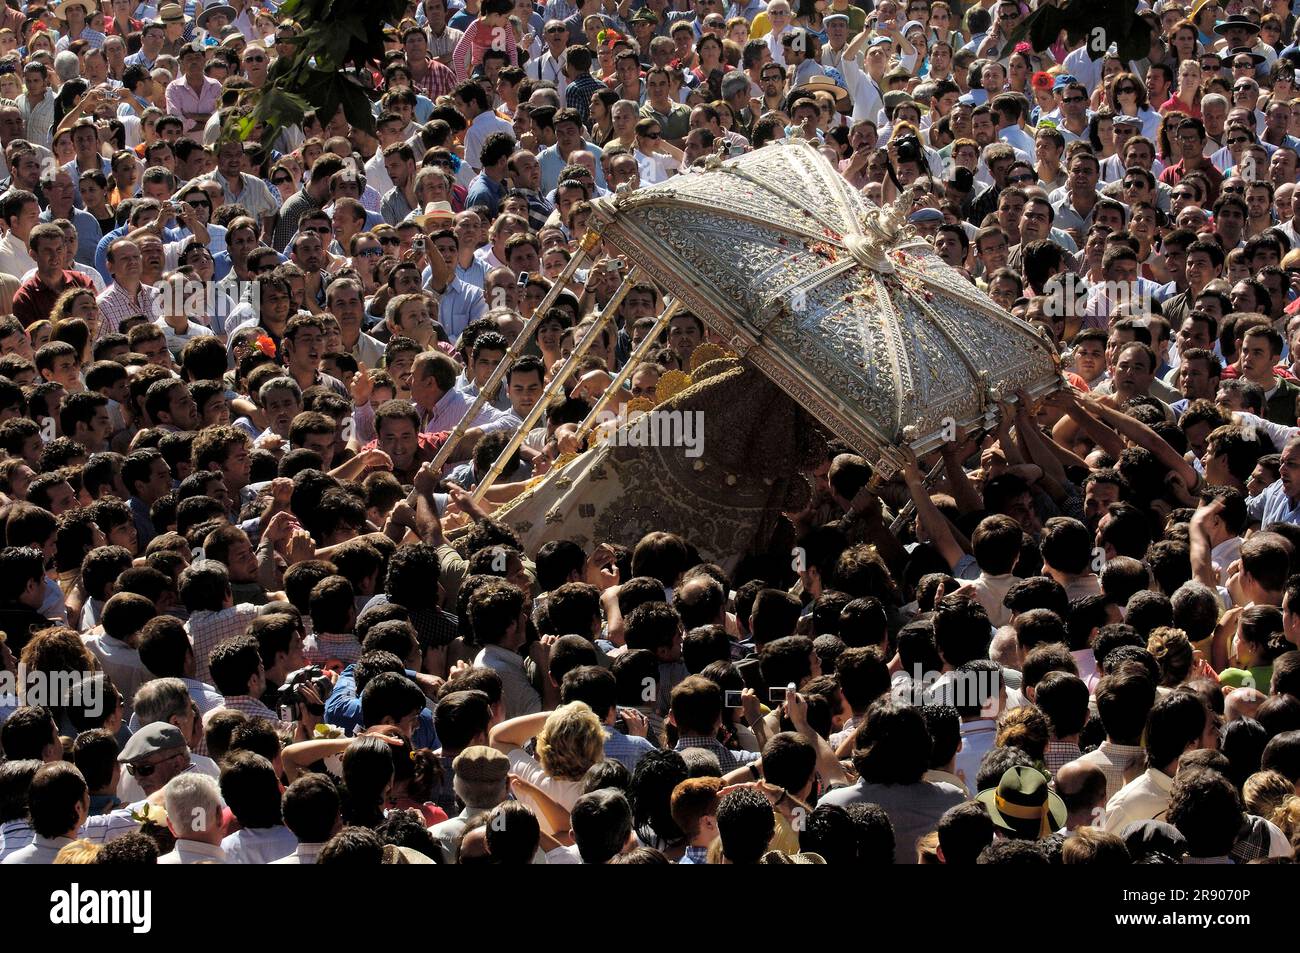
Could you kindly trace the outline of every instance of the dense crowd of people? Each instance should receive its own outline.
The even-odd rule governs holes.
[[[349,71],[373,100],[375,134],[313,111],[291,128],[231,136],[276,60],[293,56],[306,28],[263,6],[12,1],[0,10],[0,749],[0,863],[947,863],[1231,863],[1291,861],[1300,838],[1300,104],[1297,17],[1283,0],[1139,4],[1151,50],[1134,63],[1065,33],[1046,51],[1007,41],[1032,10],[1017,0],[732,0],[422,0],[386,29],[384,58]],[[792,137],[806,140],[873,203],[897,202],[945,262],[1056,346],[1066,386],[1040,400],[1007,394],[996,427],[957,438],[888,479],[831,434],[807,479],[812,499],[755,552],[727,553],[661,530],[634,542],[556,538],[530,547],[498,509],[586,447],[592,410],[647,399],[715,333],[647,283],[619,289],[634,264],[587,232],[594,198],[663,182]]]

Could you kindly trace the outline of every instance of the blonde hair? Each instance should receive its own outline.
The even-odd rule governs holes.
[[[1295,792],[1294,785],[1281,773],[1273,770],[1258,771],[1248,777],[1243,786],[1243,800],[1246,811],[1268,819],[1276,811],[1282,808],[1287,798],[1293,796]]]
[[[1300,832],[1300,798],[1293,794],[1287,794],[1275,809],[1269,819],[1280,828],[1289,841],[1294,844]]]
[[[938,854],[939,848],[939,836],[937,831],[932,831],[917,840],[917,863],[921,865],[940,865],[941,861]]]
[[[101,849],[101,845],[86,839],[78,839],[62,847],[53,860],[53,864],[69,864],[86,865],[95,863],[97,857]]]
[[[1185,681],[1190,671],[1193,661],[1193,649],[1185,632],[1181,629],[1163,626],[1154,629],[1149,635],[1147,649],[1159,664],[1161,675],[1161,687],[1174,687]]]
[[[601,721],[585,703],[576,701],[561,706],[549,715],[536,740],[537,759],[547,773],[558,780],[579,781],[592,765],[603,760],[605,735]]]

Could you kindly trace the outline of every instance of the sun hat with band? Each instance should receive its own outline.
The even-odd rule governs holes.
[[[984,804],[995,825],[1008,832],[1013,838],[1034,840],[1046,838],[1066,824],[1067,810],[1063,801],[1056,793],[1050,790],[1048,777],[1036,768],[1019,766],[1008,769],[1001,778],[997,787],[979,792],[975,799]]]

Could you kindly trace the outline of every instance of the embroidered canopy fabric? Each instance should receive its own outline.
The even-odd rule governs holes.
[[[729,161],[712,160],[707,171],[595,201],[591,226],[726,339],[731,350],[761,371],[832,432],[869,457],[897,464],[896,447],[906,444],[922,455],[953,437],[956,428],[988,427],[996,416],[996,402],[1022,387],[1035,398],[1062,385],[1055,352],[1034,327],[1009,315],[945,263],[909,225],[901,209],[876,207],[850,186],[809,141],[796,139],[777,143]]]
[[[734,570],[742,558],[769,552],[780,529],[782,511],[797,511],[808,505],[812,487],[803,472],[825,457],[826,445],[817,426],[781,389],[748,364],[733,358],[710,361],[691,374],[692,384],[655,409],[665,414],[698,415],[700,456],[683,453],[683,447],[663,444],[633,445],[616,434],[551,473],[495,514],[512,526],[530,551],[553,539],[569,539],[588,549],[602,541],[632,546],[651,530],[675,532],[696,546],[703,558]],[[786,541],[781,562],[788,562],[790,541]]]

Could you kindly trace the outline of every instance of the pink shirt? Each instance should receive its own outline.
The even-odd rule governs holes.
[[[183,118],[186,132],[200,131],[203,125],[189,118],[185,113],[215,113],[221,90],[221,83],[209,77],[204,77],[201,91],[196,94],[183,75],[166,86],[165,100],[168,113]]]
[[[484,53],[488,50],[494,48],[495,28],[486,27],[481,20],[475,19],[464,32],[452,55],[452,64],[458,81],[463,81],[469,76],[475,66],[482,63]],[[509,57],[512,65],[518,65],[517,38],[511,26],[507,25],[501,29],[503,34],[498,45],[503,46]]]

